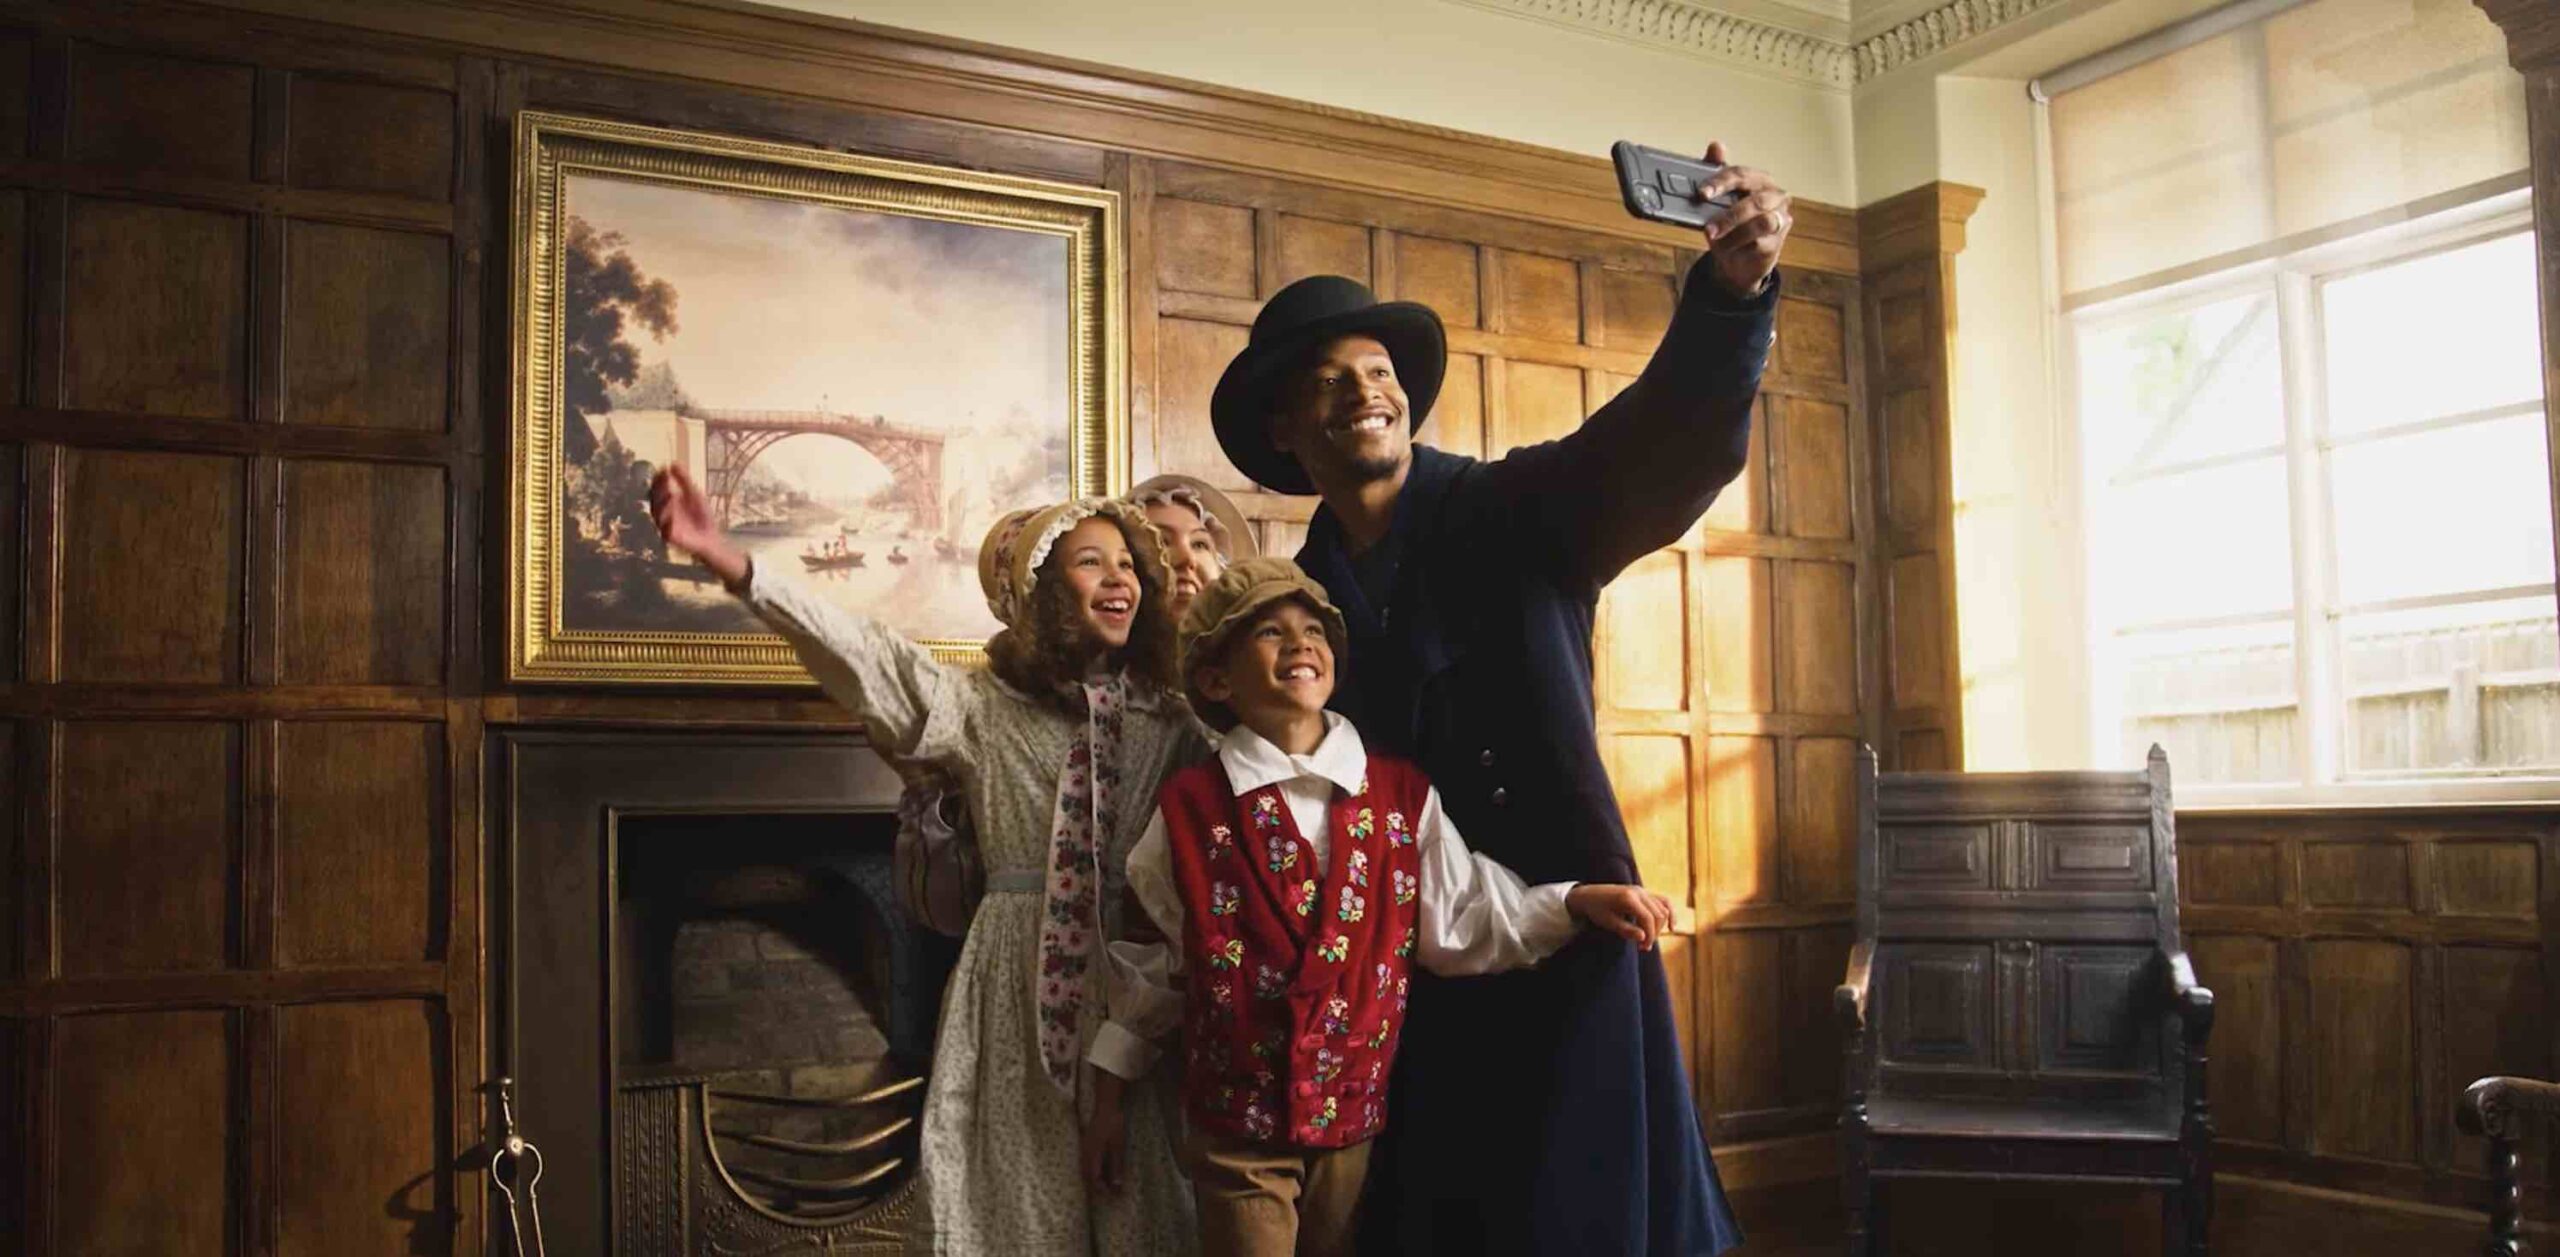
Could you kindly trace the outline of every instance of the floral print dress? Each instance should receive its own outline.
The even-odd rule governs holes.
[[[947,988],[924,1109],[913,1252],[960,1257],[1184,1257],[1198,1246],[1189,1189],[1176,1164],[1178,1103],[1164,1077],[1128,1092],[1128,1160],[1123,1187],[1116,1195],[1088,1194],[1079,1163],[1080,1114],[1091,1105],[1078,1069],[1076,1096],[1063,1091],[1043,1062],[1039,974],[1053,823],[1061,774],[1085,739],[1085,721],[1015,691],[984,668],[945,664],[878,621],[834,607],[794,576],[757,569],[742,597],[795,651],[828,693],[864,719],[875,744],[902,757],[941,765],[958,780],[973,818],[989,881]],[[1132,691],[1120,714],[1116,776],[1120,796],[1103,849],[1094,852],[1103,937],[1118,936],[1125,860],[1152,812],[1156,788],[1173,770],[1206,754],[1205,737],[1186,707],[1171,696]],[[1076,1013],[1077,1059],[1104,1022],[1112,965],[1093,963]]]

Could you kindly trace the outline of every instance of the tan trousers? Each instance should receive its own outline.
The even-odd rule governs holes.
[[[1191,1175],[1204,1253],[1218,1257],[1350,1257],[1354,1249],[1356,1215],[1371,1146],[1368,1141],[1337,1149],[1314,1149],[1265,1144],[1194,1128],[1188,1131],[1186,1167]]]

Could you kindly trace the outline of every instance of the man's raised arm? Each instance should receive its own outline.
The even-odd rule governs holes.
[[[1740,472],[1747,458],[1752,410],[1773,339],[1779,283],[1773,268],[1792,221],[1789,196],[1754,169],[1730,167],[1701,193],[1710,196],[1728,187],[1742,193],[1733,212],[1709,229],[1708,251],[1689,271],[1671,324],[1640,377],[1567,437],[1515,451],[1488,468],[1487,487],[1512,518],[1534,524],[1559,567],[1597,589],[1635,559],[1676,541]],[[1707,157],[1723,165],[1720,144]]]

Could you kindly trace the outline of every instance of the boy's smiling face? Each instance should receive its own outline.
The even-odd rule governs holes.
[[[1228,707],[1243,724],[1268,738],[1290,722],[1320,716],[1334,689],[1334,652],[1324,620],[1296,596],[1270,603],[1230,639],[1217,660],[1200,665],[1194,681],[1203,697]]]

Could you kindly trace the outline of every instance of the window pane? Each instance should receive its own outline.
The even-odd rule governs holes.
[[[2531,234],[2517,234],[2368,271],[2328,283],[2321,290],[2326,341],[2328,425],[2333,436],[2533,400],[2541,397],[2541,349]]]
[[[2273,295],[2260,291],[2083,334],[2079,344],[2081,415],[2088,457],[2108,480],[2145,471],[2223,454],[2279,447],[2285,439],[2277,332]]]
[[[2542,416],[2533,413],[2340,447],[2330,455],[2340,598],[2348,606],[2398,598],[2455,593],[2550,582],[2553,574],[2549,476]]]
[[[2141,480],[2099,495],[2094,521],[2092,597],[2101,632],[2141,625],[2286,611],[2293,605],[2289,513],[2284,462],[2278,455],[2202,470]]]
[[[2292,624],[2288,622],[2180,632],[2126,635],[2112,642],[2107,653],[2119,696],[2120,763],[2138,763],[2154,742],[2165,750],[2180,784],[2290,782],[2299,779],[2301,767],[2297,745],[2298,705]]]
[[[2489,773],[2560,769],[2560,617],[2550,596],[2346,617],[2341,622],[2341,668],[2346,690],[2346,765],[2357,775],[2457,772]]]

